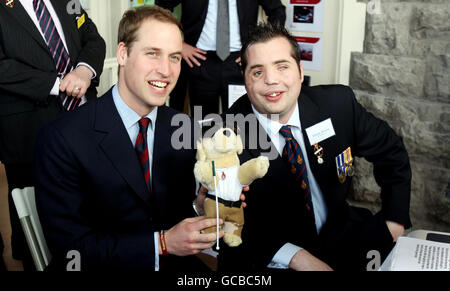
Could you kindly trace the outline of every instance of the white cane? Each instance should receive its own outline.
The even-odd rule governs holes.
[[[216,174],[214,161],[212,161],[212,167],[214,183],[215,188],[216,206],[216,221],[217,219],[216,225],[216,229],[217,239],[216,246],[216,250],[219,250],[219,218],[218,199],[218,190],[216,180]]]

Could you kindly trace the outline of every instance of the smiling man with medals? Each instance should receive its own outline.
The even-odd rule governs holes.
[[[237,115],[242,114],[249,119],[252,115],[257,119],[258,147],[251,146],[255,143],[254,130],[247,128],[243,129],[244,151],[240,157],[243,162],[268,152],[260,141],[268,137],[279,155],[271,159],[268,175],[252,184],[246,196],[248,206],[245,210],[246,225],[241,236],[246,243],[235,249],[222,248],[218,267],[227,270],[264,270],[268,268],[303,270],[365,270],[367,265],[367,251],[379,250],[382,260],[389,253],[398,237],[411,225],[409,215],[411,172],[408,156],[401,139],[386,123],[369,113],[358,103],[351,88],[340,85],[302,86],[304,75],[297,43],[285,28],[262,24],[249,33],[249,40],[243,45],[241,56],[247,94],[241,97],[226,113]],[[369,210],[348,205],[346,198],[351,189],[351,178],[355,173],[353,156],[363,157],[373,164],[375,177],[381,188],[382,210],[374,216]]]

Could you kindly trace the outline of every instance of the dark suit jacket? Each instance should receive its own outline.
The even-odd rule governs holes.
[[[404,224],[407,229],[410,225],[409,210],[411,174],[408,156],[402,141],[386,123],[370,114],[357,102],[351,89],[345,86],[317,86],[315,87],[303,87],[298,102],[302,130],[310,166],[321,190],[328,210],[328,217],[318,238],[311,235],[310,229],[304,218],[304,200],[299,193],[299,187],[279,154],[276,160],[271,160],[269,170],[266,176],[253,182],[247,195],[247,208],[245,208],[245,223],[243,231],[243,243],[240,256],[246,258],[242,264],[249,262],[248,268],[264,269],[268,265],[275,254],[287,241],[302,247],[331,264],[330,257],[334,253],[343,253],[353,239],[357,238],[366,241],[373,241],[392,240],[383,220],[390,220]],[[373,164],[375,179],[381,187],[382,208],[380,219],[381,233],[371,233],[372,225],[366,225],[366,233],[355,233],[363,228],[364,220],[368,214],[362,209],[350,208],[346,200],[351,184],[351,178],[347,178],[345,183],[341,184],[338,180],[335,157],[351,146],[352,156],[363,157]],[[319,143],[324,149],[324,163],[319,166],[313,148],[310,144],[305,129],[331,117],[336,135]],[[248,127],[240,129],[246,144],[244,152],[240,157],[242,162],[261,155],[261,144],[254,149],[249,149],[249,138]],[[230,114],[241,113],[245,115],[253,113],[249,99],[245,94],[225,113]],[[259,127],[258,134],[268,138],[263,128]],[[236,250],[221,257],[225,260]]]
[[[185,38],[185,42],[195,47],[204,26],[208,8],[208,0],[156,0],[155,2],[157,5],[171,10],[179,4],[182,3],[182,17],[181,22],[184,30]],[[240,34],[242,43],[247,39],[249,26],[257,24],[258,12],[258,6],[261,5],[268,17],[268,21],[272,23],[280,23],[284,25],[286,18],[286,11],[280,0],[237,0],[237,6],[240,29]]]
[[[0,144],[0,160],[6,163],[28,163],[32,162],[34,144],[37,133],[41,126],[61,113],[63,109],[57,97],[49,95],[57,77],[56,67],[47,45],[33,22],[19,1],[14,1],[14,7],[10,8],[5,5],[5,1],[1,1],[0,6]],[[68,0],[59,1],[51,0],[63,28],[69,54],[74,66],[81,62],[87,63],[94,68],[97,74],[86,94],[87,98],[95,98],[97,94],[95,87],[99,84],[99,77],[102,72],[105,53],[105,44],[92,21],[87,16],[85,23],[78,29],[76,17],[84,13],[83,9],[80,14],[68,14],[66,8]]]
[[[62,116],[44,127],[37,141],[35,168],[37,206],[46,239],[57,266],[64,269],[67,262],[64,258],[69,250],[78,250],[81,254],[82,270],[92,270],[119,269],[154,270],[154,232],[163,229],[168,229],[185,218],[194,216],[192,205],[195,189],[195,181],[193,175],[193,167],[195,160],[195,150],[174,150],[171,145],[171,137],[178,127],[170,125],[172,117],[178,112],[165,106],[158,108],[155,132],[152,172],[152,194],[149,196],[140,164],[128,134],[114,104],[111,90],[102,97]]]

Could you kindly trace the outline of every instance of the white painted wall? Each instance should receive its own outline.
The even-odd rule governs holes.
[[[339,0],[341,3],[340,24],[337,48],[338,46],[338,60],[336,65],[335,82],[341,84],[348,85],[349,83],[350,66],[351,52],[362,52],[365,34],[366,8],[366,3],[359,3],[355,0]]]
[[[130,6],[130,0],[84,0],[82,3],[83,7],[89,6],[87,12],[96,25],[99,32],[106,42],[106,58],[98,89],[98,96],[103,95],[113,85],[117,82],[117,63],[116,59],[117,37],[118,25],[123,14]]]

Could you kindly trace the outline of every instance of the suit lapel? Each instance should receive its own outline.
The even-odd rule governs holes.
[[[51,55],[48,47],[39,31],[27,12],[23,7],[20,1],[15,0],[15,5],[11,8],[6,6],[6,2],[0,0],[1,4],[4,8],[12,17],[16,19],[18,23],[22,26],[43,49],[48,52],[48,53],[51,58]]]
[[[249,8],[244,5],[246,1],[236,1],[238,17],[239,21],[239,23],[245,23],[245,20],[243,19],[246,15],[246,9],[248,9]]]
[[[313,173],[322,190],[326,187],[330,169],[330,166],[333,167],[332,162],[334,161],[334,157],[329,157],[331,149],[335,148],[335,139],[332,137],[321,142],[318,144],[324,148],[324,155],[323,157],[324,163],[320,165],[317,161],[317,158],[314,154],[314,147],[310,143],[309,139],[306,132],[306,129],[329,118],[330,116],[322,113],[318,105],[313,102],[313,98],[307,94],[303,88],[298,101],[299,107],[299,111],[302,129],[302,132],[310,166]]]
[[[171,146],[171,132],[168,126],[171,122],[170,117],[167,113],[167,108],[163,106],[158,108],[156,123],[155,126],[154,136],[153,157],[151,170],[152,172],[152,193],[155,199],[156,205],[164,205],[163,201],[164,197],[163,193],[167,192],[167,184],[163,181],[168,181],[162,177],[164,172],[161,168],[168,164],[164,159],[164,157],[170,157]]]
[[[98,145],[124,179],[133,190],[146,204],[150,206],[150,198],[138,159],[126,130],[115,106],[112,96],[111,90],[99,99],[95,110],[95,116],[94,129],[98,134],[105,135]]]
[[[209,0],[195,0],[195,5],[192,5],[192,8],[195,9],[203,9],[201,16],[202,17],[202,21],[203,25],[205,24],[207,13],[209,5]],[[184,6],[184,5],[185,4],[181,5]],[[204,3],[201,3],[202,2]],[[200,34],[199,35],[200,37]]]

